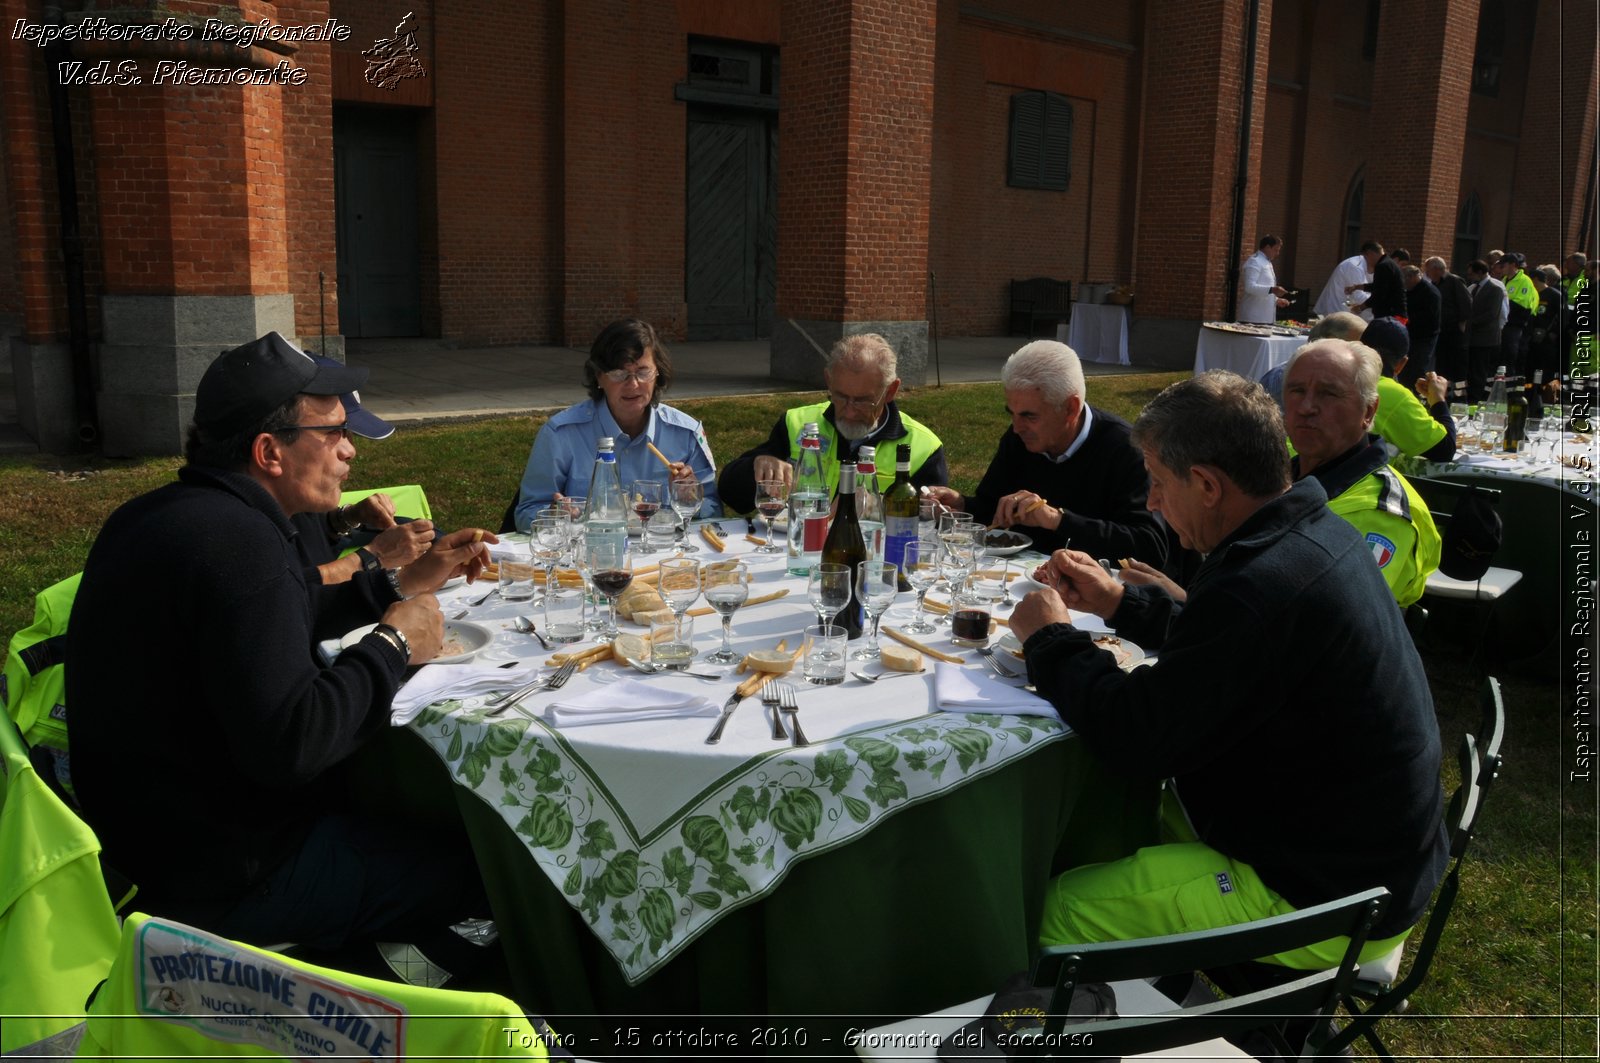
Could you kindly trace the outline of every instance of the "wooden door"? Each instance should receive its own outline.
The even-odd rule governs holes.
[[[766,115],[712,107],[691,107],[688,118],[685,280],[689,340],[752,338],[770,334],[775,285],[775,192],[771,178],[776,146],[772,120]]]
[[[337,259],[340,333],[348,337],[384,337],[421,335],[418,242],[415,115],[403,109],[337,108],[334,119]]]

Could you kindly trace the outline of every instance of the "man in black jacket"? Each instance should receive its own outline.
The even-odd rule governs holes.
[[[1440,335],[1442,307],[1441,293],[1416,265],[1406,265],[1402,271],[1406,292],[1408,315],[1405,325],[1409,340],[1409,357],[1397,379],[1408,388],[1415,388],[1417,380],[1426,376],[1434,370],[1436,346]]]
[[[1070,870],[1056,879],[1047,899],[1041,939],[1045,944],[1127,939],[1232,925],[1383,886],[1392,897],[1362,957],[1391,951],[1420,916],[1447,860],[1440,783],[1440,740],[1424,670],[1403,621],[1358,532],[1328,509],[1326,493],[1311,477],[1290,486],[1283,425],[1275,404],[1259,385],[1214,371],[1170,386],[1146,407],[1133,431],[1151,476],[1150,499],[1186,546],[1206,555],[1182,604],[1156,587],[1124,586],[1079,551],[1058,551],[1040,571],[1055,588],[1029,594],[1010,617],[1034,683],[1104,764],[1136,778],[1170,780],[1167,838],[1120,860]],[[1160,652],[1156,664],[1126,672],[1069,621],[1068,606],[1106,618],[1117,634]],[[1318,968],[1337,964],[1345,943],[1329,942],[1275,958],[1291,967]],[[1381,815],[1350,815],[1354,807],[1382,809]]]
[[[1467,365],[1466,360],[1467,325],[1471,310],[1471,292],[1463,279],[1449,271],[1447,263],[1440,256],[1432,256],[1424,261],[1424,274],[1440,293],[1439,335],[1435,350],[1435,370],[1452,383],[1466,380]]]
[[[967,496],[947,487],[930,487],[928,493],[946,506],[971,513],[978,522],[1000,528],[1014,527],[1031,536],[1035,548],[1047,552],[1068,544],[1101,559],[1135,558],[1161,568],[1167,559],[1167,536],[1160,522],[1145,506],[1148,481],[1138,453],[1129,442],[1129,425],[1114,414],[1088,406],[1081,363],[1070,347],[1055,341],[1039,340],[1026,345],[1010,356],[1001,373],[1010,425],[974,494]]]
[[[443,624],[433,590],[457,572],[474,575],[484,560],[486,534],[469,528],[442,538],[428,555],[383,582],[380,617],[357,580],[312,594],[294,544],[293,514],[334,510],[354,452],[339,396],[364,382],[365,371],[319,366],[275,332],[216,358],[198,384],[185,464],[176,481],[132,500],[111,514],[90,552],[70,620],[66,676],[74,782],[86,815],[112,862],[140,884],[143,909],[257,943],[292,941],[329,949],[362,939],[419,941],[465,915],[482,914],[482,889],[464,839],[357,812],[343,786],[342,764],[389,725],[390,704],[408,665],[426,663],[442,648]],[[351,628],[378,618],[379,625],[328,665],[317,656],[313,632],[320,623]]]
[[[1359,291],[1369,293],[1369,298],[1351,308],[1358,313],[1370,313],[1373,319],[1381,317],[1398,317],[1403,318],[1407,316],[1407,298],[1402,269],[1404,265],[1409,263],[1409,254],[1403,249],[1397,249],[1380,257],[1374,265],[1372,282],[1347,286],[1347,295]]]

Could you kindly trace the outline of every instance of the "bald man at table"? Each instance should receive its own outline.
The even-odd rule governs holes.
[[[1038,573],[1052,588],[1029,593],[1010,618],[1034,684],[1103,763],[1133,778],[1169,779],[1162,842],[1113,861],[1069,870],[1051,883],[1040,935],[1044,945],[1119,940],[1216,928],[1304,908],[1382,885],[1391,902],[1362,953],[1363,960],[1394,950],[1422,914],[1448,856],[1441,822],[1440,739],[1424,670],[1396,606],[1357,531],[1329,510],[1322,486],[1310,477],[1291,485],[1281,416],[1265,389],[1230,373],[1212,372],[1171,385],[1146,407],[1132,431],[1150,474],[1149,507],[1162,513],[1182,544],[1205,555],[1182,603],[1155,586],[1124,586],[1081,551],[1057,551]],[[1116,634],[1159,653],[1154,664],[1127,672],[1070,621],[1069,607],[1107,619]],[[1272,957],[1291,968],[1320,969],[1338,964],[1346,944],[1341,939]],[[1357,808],[1382,808],[1382,815],[1353,815]]]

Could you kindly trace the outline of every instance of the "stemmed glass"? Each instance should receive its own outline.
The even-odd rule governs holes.
[[[766,525],[765,543],[758,547],[754,552],[768,554],[785,552],[784,547],[777,544],[774,539],[773,523],[777,517],[786,511],[787,487],[782,480],[760,480],[756,486],[756,508]]]
[[[860,660],[872,660],[880,658],[879,635],[879,626],[882,614],[891,606],[898,592],[899,567],[892,563],[871,560],[860,563],[857,572],[857,595],[866,616],[872,624],[868,643],[851,654],[852,658]]]
[[[565,553],[568,546],[568,523],[565,517],[545,516],[541,515],[535,519],[531,529],[530,546],[534,559],[542,564],[546,581]]]
[[[585,550],[591,583],[607,600],[609,608],[609,622],[599,630],[604,637],[617,636],[617,600],[632,582],[632,559],[625,536],[620,540],[611,537],[593,539],[587,542]]]
[[[912,622],[905,626],[905,630],[912,633],[926,634],[936,632],[936,627],[925,619],[924,600],[927,592],[937,581],[940,575],[938,561],[940,552],[938,544],[929,540],[919,539],[909,541],[905,544],[902,569],[907,581],[917,594],[916,611]]]
[[[953,534],[943,537],[940,547],[939,567],[941,574],[949,588],[950,599],[953,603],[975,565],[978,548],[969,536]],[[951,621],[947,613],[937,618],[935,624],[946,627]]]
[[[640,542],[637,552],[641,554],[650,554],[654,552],[649,543],[645,530],[651,517],[662,508],[663,500],[663,485],[660,481],[641,480],[633,482],[630,488],[630,505],[640,522]]]
[[[740,656],[731,648],[731,616],[746,602],[749,592],[750,574],[747,564],[737,561],[725,561],[707,565],[701,575],[707,602],[721,616],[722,630],[722,644],[720,649],[704,658],[710,663],[725,664],[736,662]]]
[[[670,505],[680,522],[676,548],[685,553],[699,552],[699,547],[687,539],[687,525],[690,518],[697,514],[704,500],[704,487],[698,480],[690,479],[670,481]]]
[[[699,596],[701,588],[701,575],[699,562],[689,558],[674,557],[662,561],[659,566],[657,589],[674,616],[674,639],[682,641],[682,617]]]
[[[818,617],[819,627],[833,623],[833,618],[851,602],[851,567],[841,563],[820,562],[810,566],[808,577],[807,597]]]

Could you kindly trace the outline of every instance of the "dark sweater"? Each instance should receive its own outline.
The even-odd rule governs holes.
[[[330,770],[384,728],[406,663],[382,638],[369,635],[328,667],[319,660],[313,638],[314,610],[288,518],[260,485],[243,475],[186,466],[177,481],[130,501],[109,517],[89,554],[70,620],[66,677],[74,783],[86,815],[111,861],[157,898],[224,899],[241,895],[296,849],[317,818],[341,808]]]
[[[1440,782],[1440,739],[1424,670],[1392,597],[1358,532],[1328,509],[1322,486],[1308,477],[1249,517],[1199,568],[1184,605],[1150,587],[1129,587],[1111,622],[1117,633],[1160,654],[1155,664],[1125,673],[1081,631],[1058,623],[1033,634],[1024,647],[1033,681],[1101,759],[1117,771],[1149,780],[1171,777],[1202,842],[1255,868],[1267,885],[1301,908],[1379,885],[1393,896],[1373,938],[1395,935],[1418,920],[1447,860]]]
[[[1016,529],[1031,536],[1036,549],[1047,553],[1062,547],[1069,538],[1073,549],[1111,560],[1133,557],[1161,568],[1166,558],[1167,539],[1164,524],[1145,507],[1149,482],[1140,452],[1130,443],[1128,423],[1111,413],[1094,408],[1088,438],[1070,459],[1058,464],[1041,454],[1030,453],[1015,432],[1008,427],[986,472],[973,494],[966,496],[967,509],[979,523],[989,524],[1001,497],[1022,489],[1032,490],[1065,513],[1057,530],[1019,524]]]
[[[1361,308],[1370,311],[1374,319],[1382,317],[1406,317],[1408,301],[1401,266],[1392,258],[1386,255],[1380,258],[1373,271],[1373,280],[1361,286],[1361,290],[1369,292],[1371,296]]]

